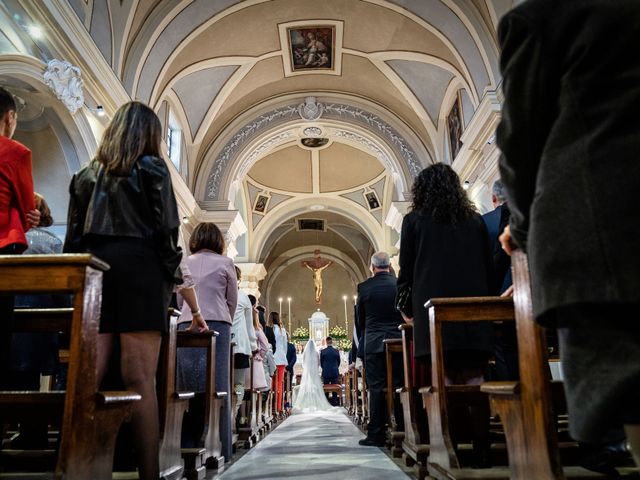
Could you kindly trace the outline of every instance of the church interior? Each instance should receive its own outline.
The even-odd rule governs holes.
[[[225,239],[225,253],[241,271],[240,289],[278,316],[301,353],[302,340],[313,334],[312,315],[328,319],[317,340],[333,334],[345,358],[354,338],[357,286],[369,278],[373,253],[388,252],[392,271],[398,272],[402,222],[410,208],[413,179],[430,164],[450,165],[479,214],[492,211],[492,184],[499,178],[496,128],[500,121],[503,98],[497,25],[505,13],[522,2],[507,0],[0,0],[0,85],[15,95],[18,119],[14,139],[31,149],[34,188],[49,204],[54,223],[47,229],[63,241],[67,232],[71,177],[93,158],[107,126],[122,105],[133,100],[149,105],[161,121],[165,161],[177,203],[181,240],[185,251],[195,227],[202,222],[215,222]],[[525,402],[529,390],[517,385],[445,391],[444,373],[438,386],[418,388],[409,377],[396,395],[388,382],[388,442],[382,450],[357,448],[368,414],[366,384],[357,368],[341,373],[339,396],[347,417],[302,420],[274,408],[274,398],[247,389],[238,417],[249,417],[248,425],[234,424],[234,458],[219,460],[220,448],[205,444],[180,450],[180,420],[186,408],[175,388],[175,339],[161,348],[159,373],[164,364],[169,373],[158,382],[161,417],[161,479],[227,479],[306,478],[312,474],[320,478],[611,478],[579,466],[576,443],[567,436],[565,407],[558,398],[559,374],[550,382],[543,370],[540,343],[520,351],[541,364],[531,376],[559,412],[550,427],[552,406]],[[93,369],[82,384],[55,398],[51,409],[64,419],[49,424],[51,432],[72,431],[57,446],[33,451],[23,460],[8,440],[17,426],[10,418],[51,400],[0,394],[1,427],[0,478],[138,478],[135,473],[112,473],[113,432],[131,412],[125,404],[136,399],[106,395],[94,401],[98,389]],[[446,402],[488,403],[491,397],[491,431],[500,447],[492,452],[494,468],[471,469],[469,448],[451,446]],[[39,279],[52,277],[50,288],[85,296],[85,317],[63,311],[44,320],[55,323],[72,317],[68,380],[85,375],[77,361],[95,362],[96,327],[91,327],[86,299],[94,284],[59,283],[56,274],[41,271]],[[505,298],[477,306],[478,318],[508,322],[524,314]],[[537,408],[548,422],[535,427],[505,422],[528,408]],[[210,392],[206,403],[208,427],[216,435],[220,398],[230,393]],[[409,332],[389,346],[388,364],[407,361]],[[60,266],[70,277],[101,266],[89,263]],[[80,417],[67,418],[74,402],[94,405]],[[211,353],[216,336],[208,336],[197,345]],[[444,317],[461,314],[445,305],[434,307]],[[625,475],[635,472],[630,462],[617,469]],[[22,289],[15,279],[3,292]],[[520,410],[509,410],[509,404],[523,400]],[[177,335],[178,351],[189,342]],[[529,459],[526,451],[544,445]],[[78,333],[80,320],[89,330]],[[285,403],[293,392],[285,386]],[[300,431],[310,435],[296,443]],[[541,334],[531,325],[529,335]],[[48,391],[43,376],[41,393]]]

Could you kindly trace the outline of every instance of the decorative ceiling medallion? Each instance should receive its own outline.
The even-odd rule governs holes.
[[[315,121],[321,118],[324,111],[324,105],[316,101],[316,97],[309,96],[311,97],[305,97],[304,103],[301,103],[298,107],[298,112],[300,116],[303,120],[310,121]]]
[[[279,33],[285,73],[285,77],[308,74],[320,74],[341,75],[342,46],[343,32],[343,22],[332,20],[306,20],[279,24]]]
[[[317,127],[308,127],[303,130],[303,132],[304,136],[309,137],[320,137],[322,134],[322,129],[321,129]]]

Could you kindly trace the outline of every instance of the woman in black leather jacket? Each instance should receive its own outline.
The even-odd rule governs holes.
[[[108,263],[111,268],[104,275],[98,353],[98,380],[103,378],[113,346],[115,335],[119,336],[121,351],[121,375],[126,388],[138,392],[143,398],[134,404],[132,425],[140,475],[142,480],[159,478],[159,419],[155,383],[162,333],[168,329],[167,310],[173,285],[180,280],[179,264],[182,256],[177,244],[180,221],[168,169],[161,157],[162,128],[159,119],[150,108],[140,102],[129,102],[119,109],[105,132],[95,158],[71,179],[68,228],[64,252],[90,252]]]

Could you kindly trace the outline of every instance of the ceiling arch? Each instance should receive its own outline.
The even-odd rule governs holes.
[[[236,179],[244,177],[253,163],[273,149],[294,139],[299,126],[310,123],[301,119],[297,109],[304,99],[293,95],[288,102],[275,102],[276,108],[261,108],[229,127],[226,134],[221,136],[216,146],[207,151],[198,171],[194,191],[197,198],[202,201],[232,199],[233,193],[231,186]],[[329,136],[339,137],[340,141],[368,150],[391,172],[397,175],[396,179],[399,183],[399,194],[407,190],[413,178],[423,167],[432,162],[433,157],[414,133],[397,119],[371,109],[372,105],[365,105],[344,99],[320,96],[316,98],[325,107],[319,125],[323,125]]]
[[[307,198],[295,198],[286,205],[281,205],[275,208],[258,226],[254,231],[249,233],[249,248],[248,255],[249,261],[257,261],[274,229],[292,218],[301,215],[311,216],[309,207],[318,201]],[[353,202],[342,198],[324,198],[323,203],[326,212],[338,214],[353,221],[363,233],[370,242],[374,250],[378,250],[382,248],[383,235],[384,227],[380,224],[361,207],[355,206]]]

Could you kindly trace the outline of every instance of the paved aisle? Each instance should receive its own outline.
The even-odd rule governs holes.
[[[342,480],[369,480],[378,479],[391,480],[408,478],[386,454],[376,447],[360,447],[357,442],[364,436],[343,413],[321,413],[292,415],[221,475],[219,480],[258,480],[283,478],[292,479],[334,480],[338,478]]]

